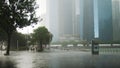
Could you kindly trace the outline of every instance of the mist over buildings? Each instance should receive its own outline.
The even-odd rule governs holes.
[[[48,27],[50,31],[53,35],[54,36],[53,39],[54,42],[59,41],[72,41],[70,40],[78,41],[85,40],[90,41],[95,38],[98,38],[103,41],[119,41],[120,39],[120,35],[119,37],[120,31],[120,19],[119,21],[120,13],[120,1],[118,0],[46,0],[46,19],[48,24],[49,22],[49,26]]]

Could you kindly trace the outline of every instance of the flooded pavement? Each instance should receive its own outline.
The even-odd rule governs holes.
[[[97,55],[91,55],[91,53],[87,52],[77,52],[71,51],[73,52],[69,52],[56,54],[51,55],[52,57],[50,65],[51,65],[50,68],[120,68],[120,63],[119,65],[120,62],[120,58],[119,60],[120,56],[120,55],[105,54]],[[52,60],[53,59],[55,60]]]
[[[47,52],[36,52],[22,51],[18,51],[16,52],[12,51],[10,56],[8,56],[0,55],[0,68],[120,68],[120,64],[119,66],[120,60],[120,55],[105,54],[97,55],[92,56],[90,52],[78,51],[72,51],[56,50],[51,50],[50,52],[46,51]]]
[[[2,56],[4,55],[0,56],[0,68],[48,68],[48,55],[47,57],[48,53],[42,53],[34,52],[22,51],[18,51],[16,52],[12,51],[10,56]]]

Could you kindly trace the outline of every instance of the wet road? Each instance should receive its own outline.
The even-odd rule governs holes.
[[[36,52],[20,51],[16,52],[11,52],[11,55],[10,56],[6,56],[0,55],[0,68],[120,68],[120,55],[105,54],[97,55],[92,56],[90,52],[76,51],[70,51],[52,50],[49,52],[44,52],[40,53]]]

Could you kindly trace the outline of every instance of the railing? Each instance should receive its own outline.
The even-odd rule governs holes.
[[[116,46],[112,45],[113,46],[99,46],[99,53],[102,54],[120,54],[120,46]]]

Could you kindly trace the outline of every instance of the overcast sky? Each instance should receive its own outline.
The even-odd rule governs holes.
[[[39,6],[39,7],[36,11],[36,16],[38,17],[44,14],[46,14],[46,0],[36,0],[36,1]],[[37,25],[34,25],[22,28],[23,29],[18,29],[17,28],[18,32],[20,32],[24,34],[32,33],[34,31],[32,30],[40,26],[40,25],[39,21]],[[32,27],[33,26],[35,27]]]

